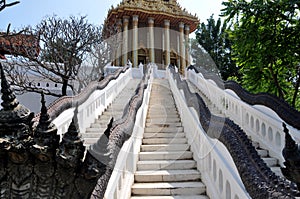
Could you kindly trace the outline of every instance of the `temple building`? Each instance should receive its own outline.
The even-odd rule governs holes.
[[[128,60],[132,62],[133,67],[137,67],[140,63],[144,64],[151,63],[156,63],[160,69],[164,69],[169,64],[175,65],[180,68],[181,72],[186,67],[190,65],[189,43],[189,34],[196,30],[196,29],[199,24],[199,20],[196,16],[189,13],[178,4],[177,0],[123,0],[116,8],[112,7],[108,12],[108,14],[104,24],[104,35],[106,39],[115,38],[110,40],[110,42],[113,46],[112,56],[114,65],[118,66],[127,64]]]

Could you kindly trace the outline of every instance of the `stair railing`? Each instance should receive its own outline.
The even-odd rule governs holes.
[[[300,113],[292,109],[285,103],[280,101],[269,95],[264,94],[254,95],[248,93],[235,83],[230,81],[225,83],[219,79],[216,75],[211,74],[204,71],[193,68],[187,71],[187,79],[195,85],[212,103],[216,107],[241,127],[253,141],[258,142],[262,148],[269,150],[269,155],[278,159],[281,166],[283,166],[284,160],[281,153],[285,144],[285,135],[282,128],[282,122],[287,123],[291,134],[297,142],[300,142],[300,130],[297,129],[300,123]],[[269,104],[269,107],[262,104]],[[274,104],[272,108],[270,104]],[[250,101],[254,102],[251,105]]]
[[[187,137],[202,177],[202,181],[206,184],[207,190],[207,194],[212,198],[275,198],[293,198],[299,195],[296,185],[286,180],[275,175],[260,157],[251,142],[241,128],[229,119],[216,116],[211,113],[200,96],[190,91],[186,81],[181,80],[180,76],[172,68],[168,70],[168,77],[175,101],[181,117],[184,128],[187,133]]]
[[[134,175],[136,168],[139,153],[145,126],[148,107],[153,77],[153,70],[151,66],[148,66],[148,73],[146,73],[142,81],[138,86],[136,93],[130,100],[125,109],[122,118],[114,123],[109,138],[109,145],[111,156],[110,168],[106,177],[110,180],[106,183],[106,179],[100,179],[96,187],[92,198],[102,198],[108,199],[112,198],[116,199],[121,198],[130,198],[131,192],[131,187],[134,182]]]
[[[129,67],[119,68],[114,74],[109,75],[101,81],[96,81],[92,82],[80,93],[78,95],[61,97],[48,106],[48,112],[53,122],[56,126],[58,130],[58,134],[62,134],[66,132],[71,122],[73,117],[73,113],[75,109],[76,105],[78,105],[78,116],[79,128],[81,133],[85,133],[86,128],[90,126],[90,124],[94,122],[96,118],[104,112],[106,108],[110,105],[115,98],[122,90],[125,87],[132,77],[132,73]],[[39,116],[39,113],[35,119],[36,121]]]

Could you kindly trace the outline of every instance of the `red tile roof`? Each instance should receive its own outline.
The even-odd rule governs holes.
[[[5,54],[16,55],[29,56],[38,56],[40,48],[39,47],[39,39],[37,35],[21,34],[12,34],[0,33],[0,59],[5,58],[4,56]]]

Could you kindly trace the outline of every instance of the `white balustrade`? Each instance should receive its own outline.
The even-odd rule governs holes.
[[[101,90],[97,90],[93,92],[85,102],[79,105],[78,110],[78,116],[77,114],[79,125],[80,133],[85,133],[86,128],[87,128],[94,122],[96,118],[103,113],[106,108],[110,105],[115,98],[124,88],[132,78],[132,73],[131,69],[127,69],[125,73],[121,73],[116,80],[111,80],[107,86]],[[59,134],[65,133],[68,129],[69,124],[70,124],[74,114],[73,113],[75,108],[71,108],[62,112],[58,117],[53,120],[53,122],[56,126]]]
[[[255,105],[253,106],[246,103],[241,100],[234,91],[227,89],[223,90],[218,87],[214,81],[210,80],[206,80],[201,73],[197,73],[193,70],[187,70],[187,76],[188,80],[192,82],[212,103],[228,117],[241,127],[253,141],[259,142],[261,147],[268,150],[270,155],[277,158],[279,160],[279,164],[283,167],[283,161],[282,150],[285,144],[285,135],[283,131],[282,124],[283,121],[274,111],[267,107],[262,105]],[[291,134],[295,140],[299,143],[300,141],[300,131],[287,124]]]
[[[140,151],[140,147],[142,143],[142,141],[146,119],[152,84],[153,76],[152,74],[148,84],[148,86],[144,93],[143,101],[141,107],[138,109],[136,117],[135,125],[131,136],[123,145],[118,156],[113,172],[108,183],[104,197],[104,199],[115,199],[124,198],[122,199],[130,198],[131,194],[131,187],[134,182],[134,174],[136,170],[136,167],[138,159],[138,155]],[[153,72],[150,73],[153,74]]]
[[[167,74],[172,92],[180,115],[182,120],[182,124],[187,134],[188,141],[191,146],[195,161],[197,161],[197,167],[201,174],[201,178],[206,186],[208,196],[215,199],[222,198],[236,198],[234,199],[243,198],[250,198],[250,197],[245,188],[230,154],[224,145],[215,139],[212,139],[207,136],[202,127],[195,109],[187,106],[183,92],[184,91],[179,90],[175,81],[168,70]],[[206,89],[205,85],[201,85]]]

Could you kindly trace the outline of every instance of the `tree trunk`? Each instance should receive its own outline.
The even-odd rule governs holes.
[[[63,78],[62,92],[62,96],[66,96],[67,94],[68,80],[68,79]]]
[[[296,101],[299,90],[300,84],[300,68],[299,66],[297,73],[298,78],[295,85],[295,89],[292,101],[292,107],[296,108]]]
[[[279,83],[277,73],[276,75],[273,69],[273,64],[274,66],[273,62],[272,62],[269,67],[269,69],[273,78],[274,83],[278,90],[278,96],[279,98],[284,100],[284,94],[282,89]]]

